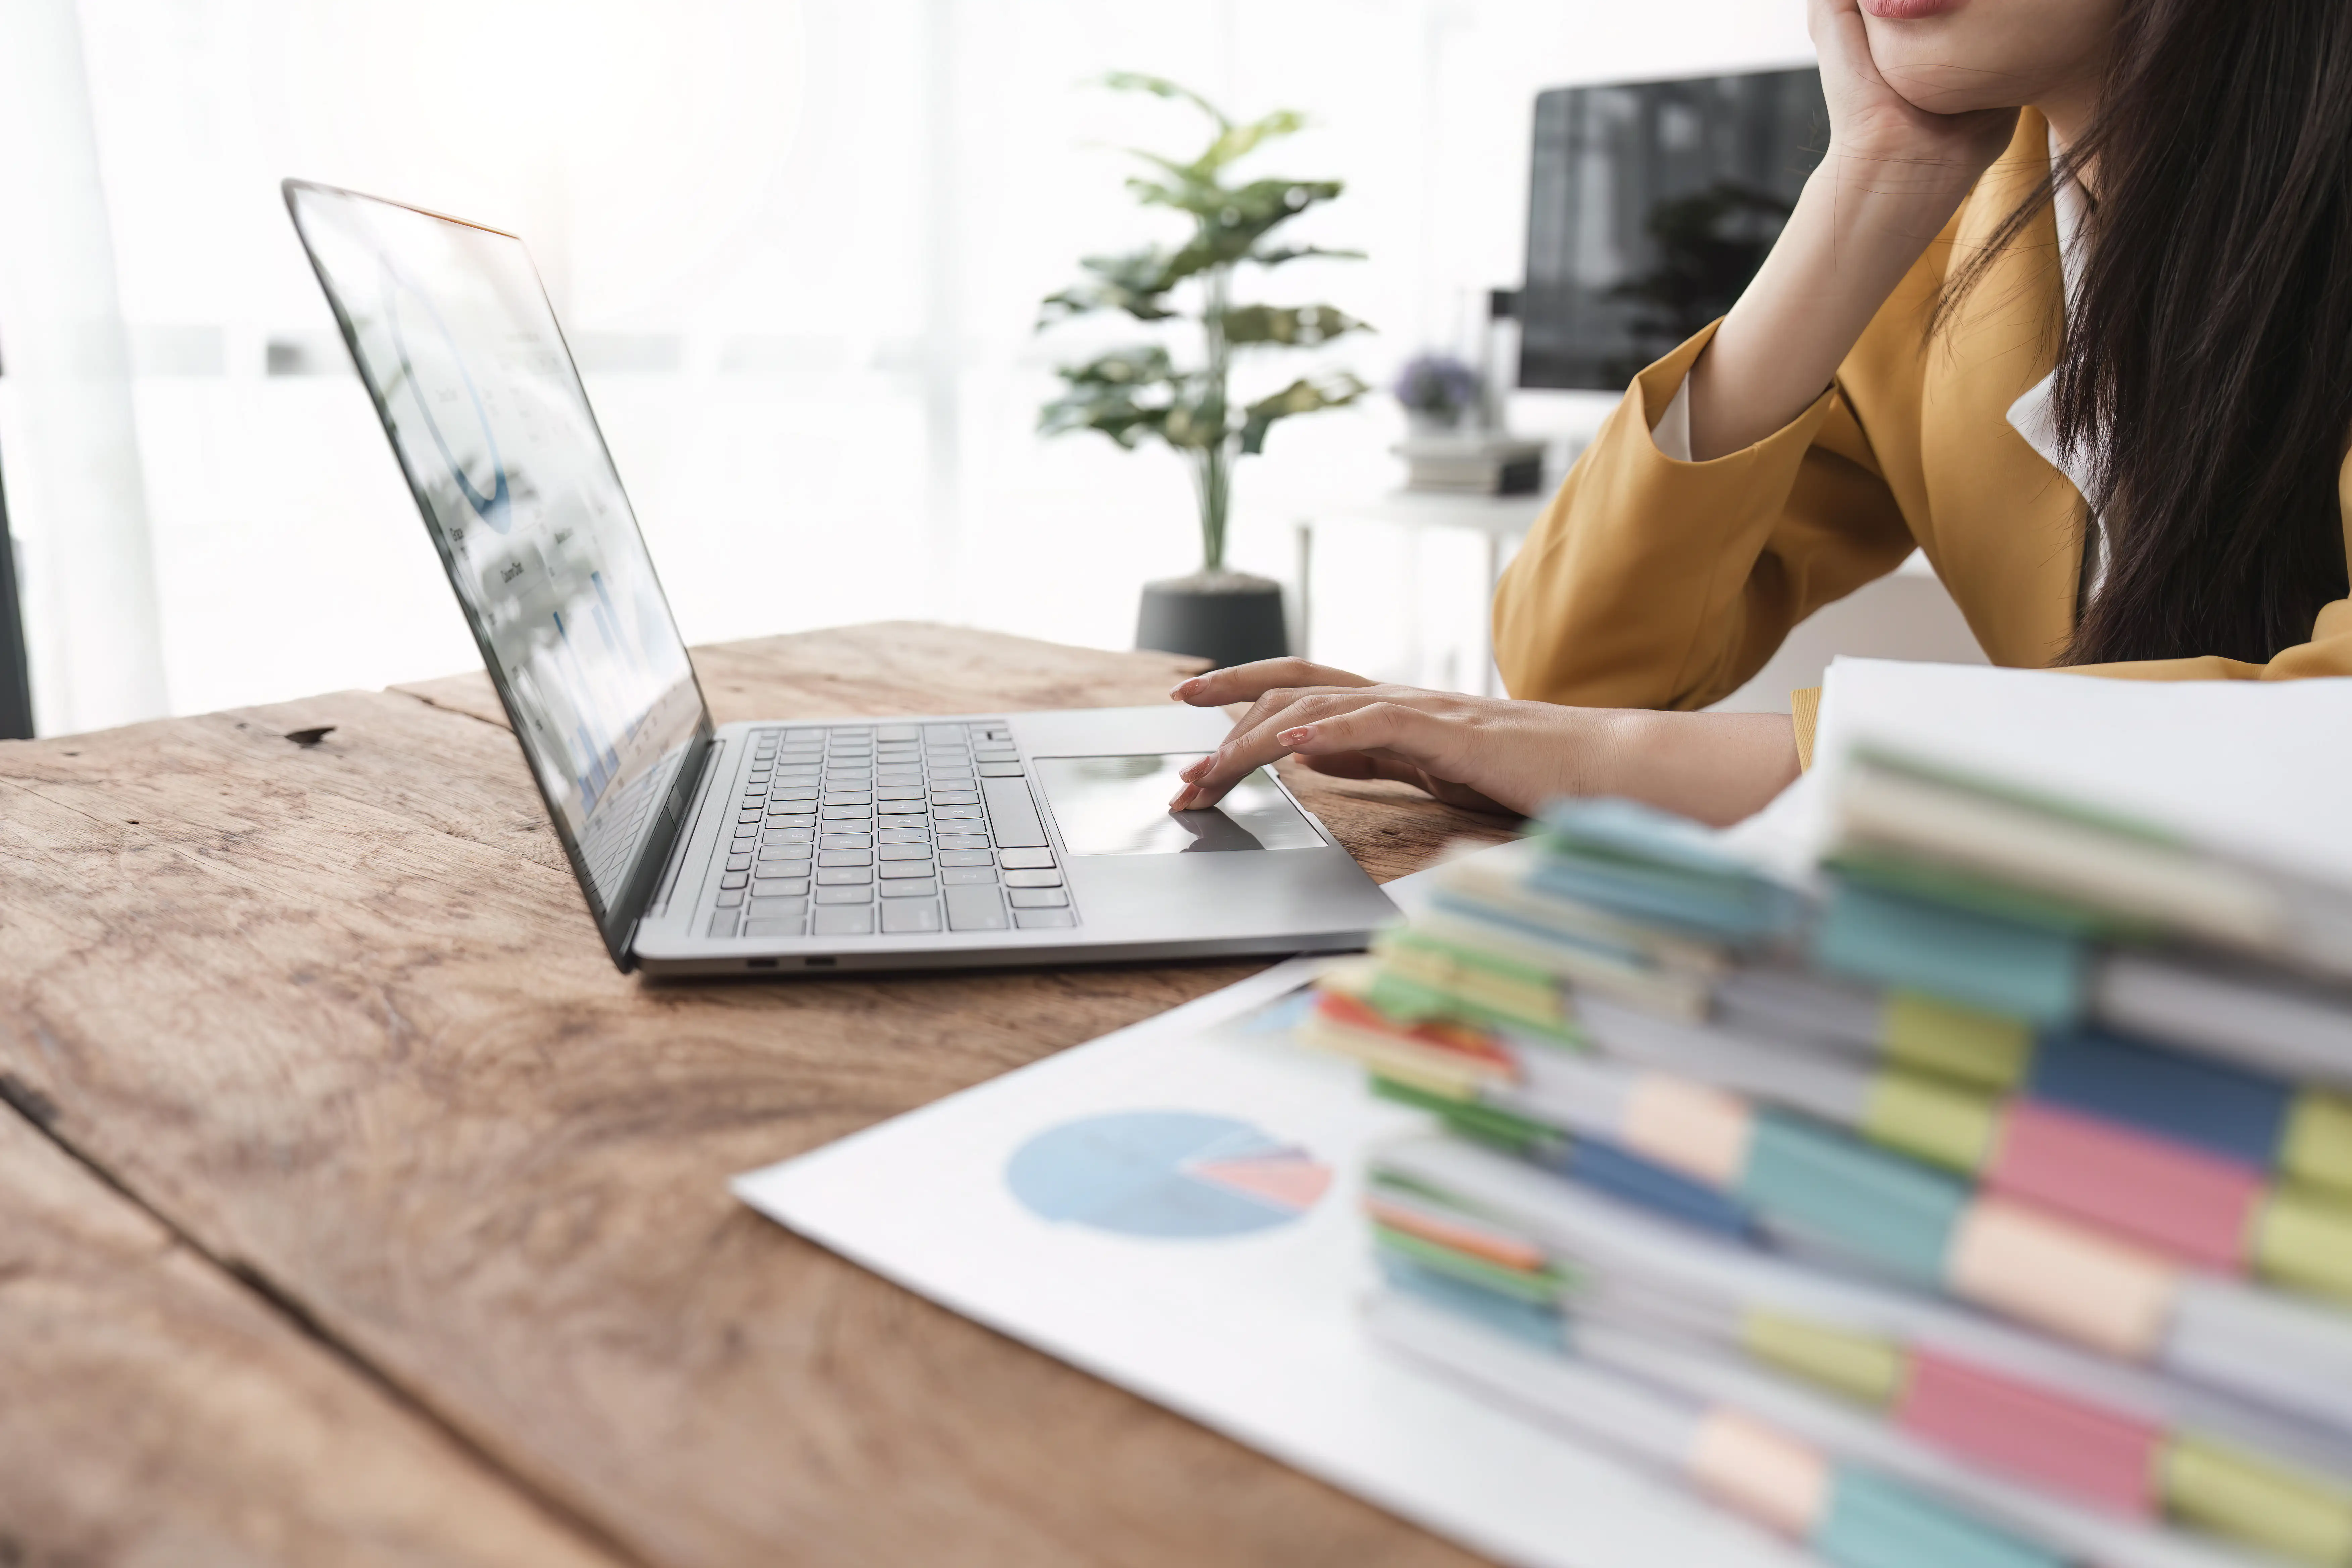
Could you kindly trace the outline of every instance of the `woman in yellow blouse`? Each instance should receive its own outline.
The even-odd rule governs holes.
[[[1642,373],[1565,483],[1503,581],[1495,611],[1496,657],[1516,701],[1388,688],[1297,660],[1238,667],[1181,684],[1179,700],[1255,705],[1172,804],[1208,805],[1251,768],[1292,751],[1332,773],[1410,779],[1445,799],[1526,812],[1561,794],[1621,794],[1721,823],[1747,815],[1796,776],[1808,726],[1769,716],[1696,713],[1754,675],[1801,618],[1924,550],[1994,663],[2148,679],[2269,679],[2352,674],[2352,4],[2335,0],[1809,0],[1832,124],[1829,149],[1766,263],[1730,314]]]

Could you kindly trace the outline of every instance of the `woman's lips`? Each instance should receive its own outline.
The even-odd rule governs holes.
[[[1911,20],[1943,15],[1961,9],[1969,0],[1860,0],[1862,9],[1874,18],[1885,20]]]

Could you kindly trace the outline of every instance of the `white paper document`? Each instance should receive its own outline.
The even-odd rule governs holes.
[[[736,1179],[736,1194],[778,1222],[935,1301],[1162,1405],[1498,1560],[1544,1568],[1788,1568],[1807,1559],[1753,1528],[1455,1388],[1375,1347],[1360,1318],[1378,1279],[1359,1200],[1367,1152],[1378,1140],[1432,1129],[1433,1118],[1369,1096],[1356,1065],[1311,1054],[1287,1037],[1320,960],[1302,960],[793,1160]]]

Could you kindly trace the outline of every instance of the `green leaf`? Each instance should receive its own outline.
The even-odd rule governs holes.
[[[1263,267],[1272,268],[1297,259],[1318,258],[1339,259],[1366,259],[1366,253],[1359,250],[1328,248],[1309,245],[1301,247],[1281,247],[1252,250],[1245,258]]]
[[[1214,121],[1222,132],[1233,129],[1232,121],[1201,95],[1165,78],[1144,73],[1110,72],[1102,79],[1102,85],[1116,90],[1139,91],[1168,100],[1189,102]]]
[[[1119,310],[1140,321],[1160,321],[1177,314],[1160,298],[1196,266],[1174,271],[1177,255],[1156,246],[1123,255],[1084,258],[1080,266],[1095,277],[1045,299],[1038,326],[1101,310]]]
[[[1065,390],[1041,411],[1039,430],[1052,436],[1083,428],[1096,430],[1131,450],[1145,435],[1155,435],[1179,447],[1202,446],[1223,437],[1208,434],[1213,422],[1222,422],[1222,403],[1210,397],[1200,374],[1178,371],[1165,347],[1150,344],[1110,352],[1083,364],[1058,368]]]
[[[1265,343],[1301,347],[1313,347],[1352,331],[1370,331],[1368,324],[1329,306],[1279,307],[1255,305],[1228,309],[1223,319],[1226,340],[1234,344]]]
[[[1248,456],[1261,454],[1269,427],[1277,419],[1347,405],[1370,390],[1351,374],[1342,372],[1325,376],[1319,381],[1301,378],[1284,390],[1248,405],[1242,431],[1241,451]]]
[[[1294,110],[1277,110],[1246,125],[1227,126],[1191,168],[1199,175],[1208,177],[1245,155],[1268,140],[1296,133],[1308,123],[1305,116]]]

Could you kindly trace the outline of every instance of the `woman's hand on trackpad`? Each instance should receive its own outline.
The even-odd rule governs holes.
[[[1623,795],[1717,825],[1737,821],[1764,805],[1799,773],[1793,733],[1787,715],[1595,709],[1465,695],[1381,683],[1297,658],[1235,666],[1180,682],[1171,697],[1196,707],[1251,704],[1217,752],[1183,772],[1185,784],[1170,802],[1174,811],[1212,806],[1251,771],[1290,754],[1328,776],[1406,781],[1450,805],[1531,816],[1555,798],[1602,795]]]

